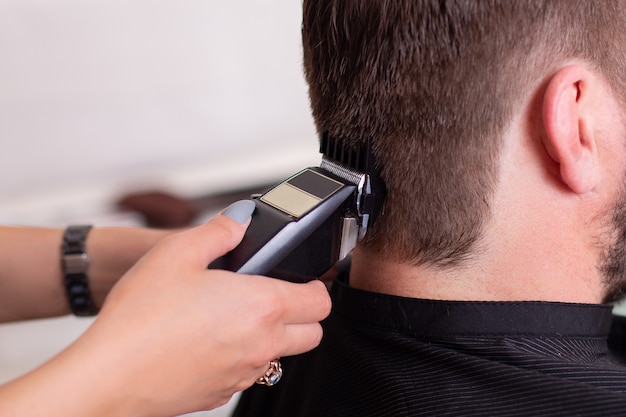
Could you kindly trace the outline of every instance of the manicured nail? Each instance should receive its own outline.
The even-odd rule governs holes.
[[[241,200],[232,204],[225,209],[222,214],[232,219],[241,224],[245,223],[251,216],[255,209],[255,203],[250,200]]]

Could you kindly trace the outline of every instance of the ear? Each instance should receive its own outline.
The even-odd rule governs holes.
[[[582,194],[592,190],[595,186],[599,177],[596,149],[596,139],[594,135],[593,117],[594,106],[590,104],[594,91],[593,87],[595,83],[594,75],[580,65],[573,65],[562,68],[550,79],[544,94],[543,109],[543,120],[545,132],[544,145],[551,158],[559,165],[561,181],[575,193]]]

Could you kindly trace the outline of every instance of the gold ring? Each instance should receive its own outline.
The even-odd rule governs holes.
[[[269,368],[262,377],[259,378],[255,383],[268,386],[272,386],[279,382],[281,378],[283,373],[281,364],[279,358],[276,359],[269,362]]]

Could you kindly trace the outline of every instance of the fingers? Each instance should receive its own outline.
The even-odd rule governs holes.
[[[330,296],[324,283],[320,281],[312,281],[305,284],[285,283],[290,285],[289,294],[283,305],[284,309],[284,331],[282,347],[278,356],[289,356],[304,353],[317,347],[321,341],[323,333],[322,328],[319,322],[326,318],[330,313],[331,307],[331,301]]]
[[[265,277],[248,276],[244,278],[255,288],[254,293],[259,297],[255,300],[253,309],[255,313],[250,334],[254,334],[253,340],[259,354],[275,357],[294,355],[311,350],[320,343],[322,336],[322,329],[319,322],[327,317],[331,309],[331,299],[325,285],[320,281],[314,281],[304,284],[298,284]]]
[[[194,248],[193,253],[197,254],[198,260],[202,265],[207,265],[217,258],[225,254],[236,247],[241,241],[249,224],[252,213],[255,208],[255,203],[250,200],[242,200],[232,204],[222,212],[206,223],[177,235],[178,243],[182,246],[184,246],[183,251],[187,252],[190,248]]]
[[[318,323],[307,324],[289,325],[285,327],[284,335],[282,339],[282,345],[276,357],[282,357],[296,355],[307,352],[317,347],[321,342],[323,334],[322,326]]]
[[[305,284],[297,284],[276,280],[285,287],[282,293],[283,297],[279,302],[283,312],[283,321],[287,324],[296,324],[318,322],[324,319],[330,314],[331,306],[331,300],[327,289],[323,282],[317,280],[309,282]]]

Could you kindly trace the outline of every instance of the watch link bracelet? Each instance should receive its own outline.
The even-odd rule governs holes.
[[[85,244],[87,235],[91,228],[91,225],[73,225],[66,228],[63,238],[62,251],[62,268],[64,275],[64,281],[67,295],[70,307],[74,315],[83,317],[96,315],[98,311],[94,304],[89,287],[89,282],[87,272],[89,265],[89,258],[85,250]]]

